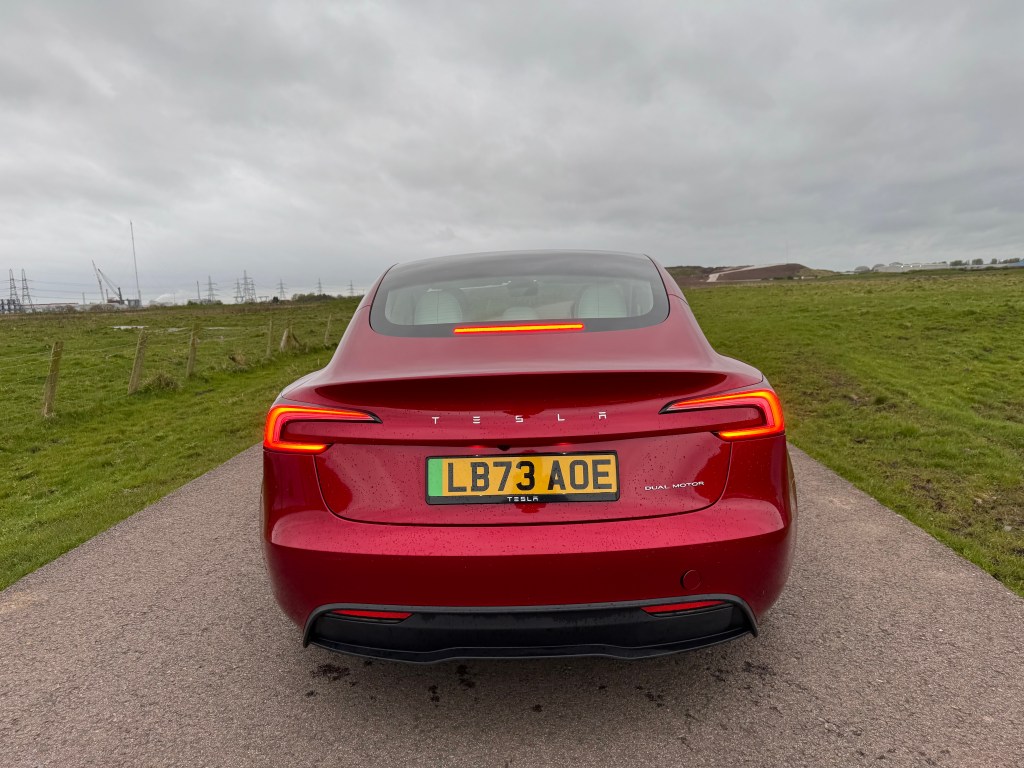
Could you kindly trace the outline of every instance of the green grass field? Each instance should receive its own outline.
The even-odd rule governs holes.
[[[711,342],[721,351],[762,368],[784,398],[791,441],[1024,595],[1024,272],[1011,272],[826,279],[690,289],[686,293]],[[258,441],[265,409],[281,387],[300,375],[325,364],[356,304],[350,299],[320,304],[163,309],[134,313],[0,317],[0,388],[8,413],[0,447],[0,588]],[[50,343],[59,337],[65,344],[55,418],[45,421],[39,415]],[[114,330],[113,325],[147,325],[149,335],[144,392],[128,397],[126,391],[138,330]],[[268,321],[273,321],[275,346],[288,319],[307,349],[265,357]],[[200,327],[199,376],[182,384],[190,327]],[[333,317],[328,346],[323,344],[328,314]]]
[[[783,399],[791,441],[886,505],[893,508],[995,576],[1019,594],[1024,595],[1024,270],[857,279],[846,278],[690,289],[687,296],[710,341],[720,352],[748,361],[764,371]]]
[[[0,589],[258,441],[267,407],[285,384],[326,363],[357,303],[353,298],[312,304],[158,309],[135,312],[0,316],[0,392],[7,412],[0,442]],[[40,414],[51,343],[58,338],[65,341],[54,418],[45,421]],[[114,329],[118,325],[146,325],[148,337],[142,391],[128,397],[127,387],[139,331]],[[190,328],[200,328],[195,377],[184,383]],[[288,321],[303,349],[283,353],[276,351]],[[273,322],[273,355],[267,360],[268,323]],[[323,343],[330,316],[329,346]]]

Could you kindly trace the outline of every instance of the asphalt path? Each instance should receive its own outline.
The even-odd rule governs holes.
[[[0,593],[0,765],[23,766],[548,766],[808,766],[855,765],[1024,766],[1024,600],[800,452],[794,451],[801,505],[797,560],[789,587],[762,625],[762,635],[698,652],[635,662],[602,659],[450,662],[425,667],[373,662],[300,646],[299,632],[279,611],[270,594],[258,543],[259,449],[249,450]]]

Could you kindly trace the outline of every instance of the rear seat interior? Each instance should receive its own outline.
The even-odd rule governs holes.
[[[429,290],[418,298],[416,302],[413,321],[414,325],[459,323],[463,321],[463,312],[458,297],[446,290]]]
[[[575,316],[579,318],[619,318],[628,316],[628,309],[620,287],[612,285],[594,285],[586,288],[581,294],[577,303]]]

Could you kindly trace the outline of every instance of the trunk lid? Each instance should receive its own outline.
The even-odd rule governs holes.
[[[317,425],[308,429],[329,430],[331,447],[314,459],[324,500],[335,514],[359,522],[405,525],[508,525],[574,523],[679,514],[708,507],[721,496],[729,470],[731,445],[712,434],[707,413],[659,413],[669,401],[755,385],[763,379],[754,368],[714,353],[690,317],[690,323],[667,322],[643,329],[548,336],[462,339],[382,337],[366,331],[347,335],[330,365],[282,394],[286,401],[364,409],[378,416],[381,423]],[[614,455],[617,468],[617,499],[526,501],[506,486],[500,502],[428,503],[428,459],[460,457],[502,461],[554,454],[565,471],[573,460],[585,461],[588,454]],[[673,296],[675,317],[690,311]],[[352,323],[369,323],[363,310]]]

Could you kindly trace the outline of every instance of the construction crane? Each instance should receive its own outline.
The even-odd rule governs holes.
[[[102,297],[107,304],[125,305],[120,288],[115,285],[97,266],[93,260],[92,265],[95,272]],[[104,291],[104,282],[110,290]]]

